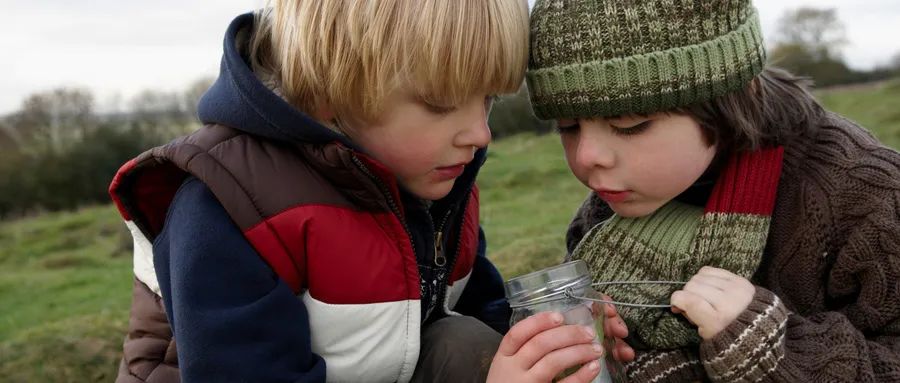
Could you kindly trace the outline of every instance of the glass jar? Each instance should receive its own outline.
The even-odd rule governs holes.
[[[511,325],[535,314],[546,311],[554,311],[563,314],[565,324],[574,324],[594,327],[597,335],[595,342],[604,346],[604,358],[600,359],[601,371],[593,382],[598,383],[625,382],[624,367],[612,357],[615,340],[604,336],[605,304],[581,298],[600,299],[600,295],[591,287],[591,278],[586,263],[580,259],[541,270],[509,280],[505,285],[506,296],[512,309]],[[563,377],[577,371],[580,366],[576,366],[565,371]]]

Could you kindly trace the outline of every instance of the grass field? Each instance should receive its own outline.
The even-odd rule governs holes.
[[[870,85],[857,86],[820,91],[817,95],[821,102],[831,110],[848,117],[865,127],[871,129],[882,142],[894,148],[900,148],[900,79],[895,79]]]
[[[7,382],[67,382],[112,381],[121,351],[121,342],[127,322],[131,283],[130,239],[113,206],[98,206],[71,212],[45,214],[30,218],[0,223],[0,380]],[[557,137],[523,134],[492,144],[489,160],[480,177],[482,196],[482,222],[488,236],[489,255],[507,278],[559,262],[564,254],[563,238],[566,225],[587,191],[568,172]],[[872,129],[881,140],[896,148],[900,145],[900,80],[867,87],[820,92],[819,96],[828,107]]]
[[[130,238],[112,205],[85,209],[73,212],[46,214],[38,217],[0,224],[0,338],[0,380],[14,382],[38,382],[112,381],[116,361],[119,357],[123,330],[127,324],[127,312],[130,301]]]

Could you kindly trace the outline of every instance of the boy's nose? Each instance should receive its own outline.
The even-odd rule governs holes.
[[[464,129],[457,135],[456,140],[457,146],[472,146],[480,148],[486,147],[490,143],[492,136],[490,129],[488,125],[486,115],[482,114],[479,118],[473,119],[473,121],[467,123]]]
[[[616,161],[616,156],[614,152],[609,146],[604,144],[602,140],[596,137],[583,136],[579,140],[576,152],[576,161],[583,169],[589,169],[597,167],[606,168],[610,168],[614,166]]]

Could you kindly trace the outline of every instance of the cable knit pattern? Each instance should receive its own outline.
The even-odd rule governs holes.
[[[731,382],[900,382],[900,154],[880,144],[869,133],[837,115],[828,114],[811,124],[808,133],[785,145],[783,168],[766,248],[760,265],[752,279],[758,289],[751,305],[725,331],[697,347],[641,352],[641,358],[628,365],[633,382],[703,380]],[[566,238],[571,250],[587,230],[609,216],[609,210],[599,199],[590,198],[579,211]],[[700,359],[707,376],[684,378],[681,365]],[[649,377],[650,369],[659,373]]]

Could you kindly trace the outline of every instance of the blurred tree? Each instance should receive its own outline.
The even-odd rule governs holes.
[[[179,119],[182,112],[182,104],[180,96],[176,93],[172,92],[166,92],[148,89],[142,91],[134,96],[130,101],[130,109],[133,119],[138,121],[147,122],[161,119],[164,120],[175,120]]]
[[[70,144],[60,151],[26,152],[13,151],[0,153],[0,218],[25,214],[38,210],[49,210],[72,209],[85,204],[109,202],[107,191],[109,183],[119,166],[143,151],[160,143],[144,136],[137,128],[107,123],[100,123],[87,132],[82,140]]]
[[[11,124],[25,143],[34,145],[31,149],[59,152],[69,144],[79,141],[96,122],[93,112],[94,96],[89,90],[78,88],[59,88],[50,91],[32,94],[24,100],[20,111],[12,116]]]
[[[18,148],[21,144],[21,139],[9,121],[9,117],[0,118],[0,151],[4,152],[9,151],[18,150]]]
[[[489,125],[491,129],[493,138],[497,139],[512,135],[521,132],[544,133],[552,131],[554,124],[550,121],[544,121],[535,117],[530,101],[527,86],[523,83],[517,93],[498,97],[494,104],[489,117]]]
[[[896,52],[888,62],[887,69],[895,73],[893,74],[895,75],[900,75],[900,52]]]
[[[211,86],[215,80],[213,77],[206,77],[196,80],[187,87],[182,97],[183,103],[183,110],[185,111],[186,117],[195,120],[197,119],[197,107],[201,97]]]
[[[835,8],[823,9],[808,7],[803,7],[786,11],[778,21],[778,30],[775,40],[778,45],[793,45],[801,47],[806,50],[813,60],[818,61],[829,59],[840,59],[840,49],[847,43],[844,25],[839,19]]]
[[[197,126],[196,105],[199,98],[211,84],[212,79],[199,79],[181,93],[146,90],[131,99],[129,109],[119,110],[119,99],[112,100],[113,107],[104,115],[95,114],[93,96],[88,90],[63,88],[28,96],[18,112],[0,120],[0,218],[25,214],[35,211],[69,209],[85,204],[108,202],[107,187],[119,166],[148,148],[161,144]]]
[[[174,92],[166,92],[148,89],[137,94],[130,101],[130,112],[129,119],[134,127],[151,136],[168,137],[175,135],[180,131],[179,127],[184,115],[180,95]]]
[[[824,9],[805,7],[787,11],[779,20],[775,43],[770,55],[774,64],[797,74],[811,77],[819,87],[856,81],[857,77],[854,73],[844,62],[841,55],[841,48],[846,44],[845,27],[838,17],[835,9]]]

